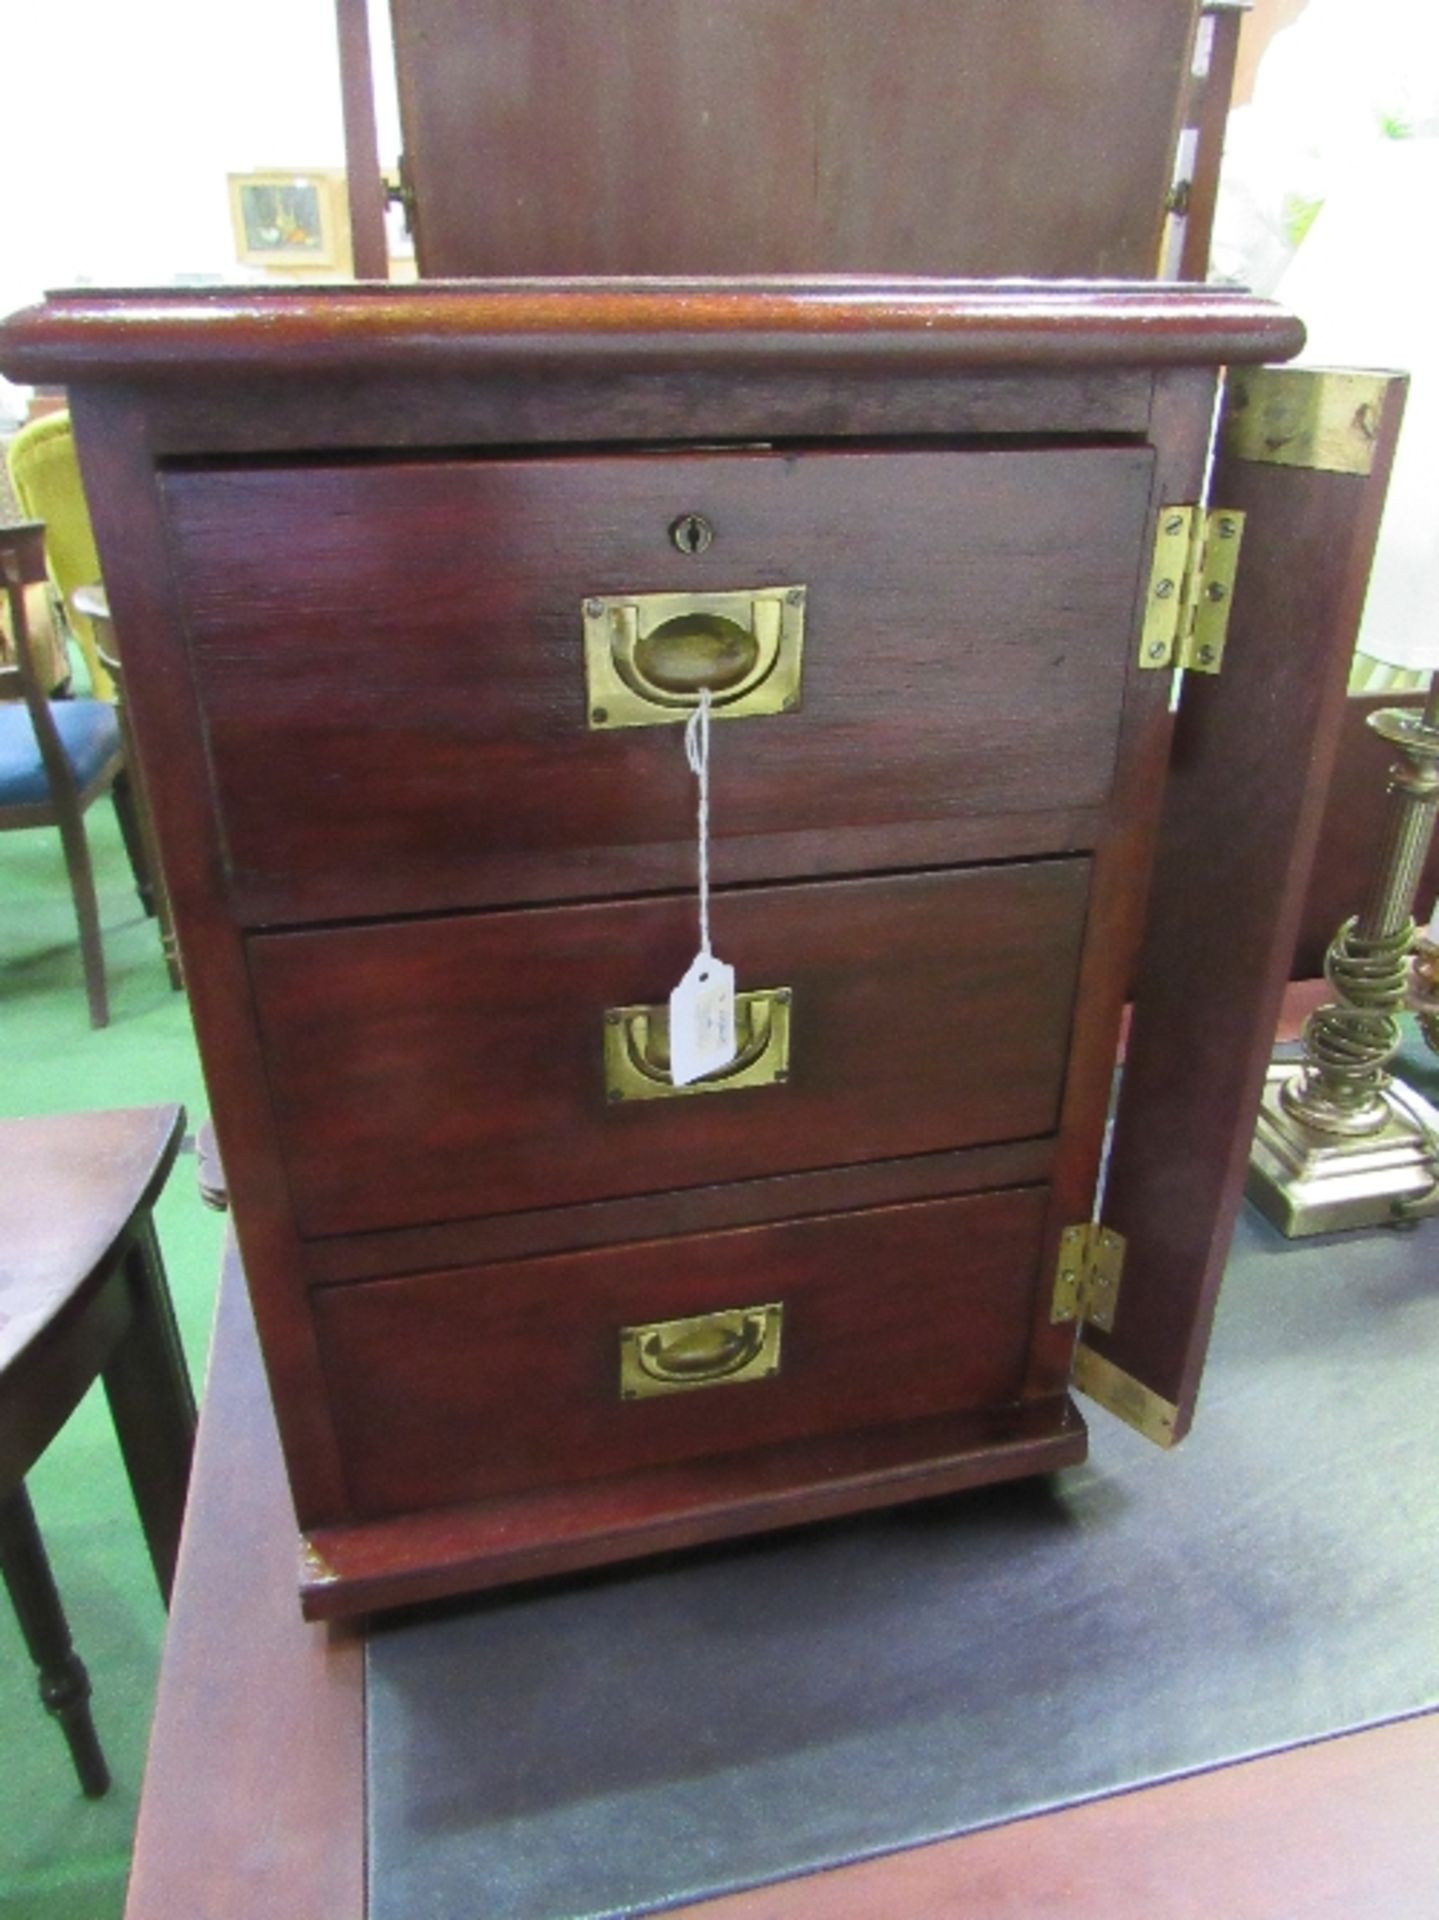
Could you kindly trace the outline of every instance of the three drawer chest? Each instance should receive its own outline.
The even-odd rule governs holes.
[[[5,371],[68,386],[226,1172],[297,1510],[304,1607],[316,1617],[412,1601],[1049,1470],[1084,1457],[1076,1384],[1167,1443],[1188,1423],[1282,965],[1289,865],[1307,827],[1338,666],[1320,662],[1314,699],[1256,700],[1274,657],[1212,678],[1226,600],[1264,570],[1265,468],[1246,503],[1204,493],[1219,371],[1288,358],[1303,337],[1290,317],[1243,294],[1137,285],[595,281],[57,296],[0,334]],[[712,951],[735,970],[733,1057],[701,1079],[675,1085],[668,997],[697,952],[699,839],[691,714],[708,703],[706,854]],[[1269,834],[1250,835],[1255,796],[1233,772],[1276,744],[1294,762]],[[1220,981],[1195,935],[1161,967],[1182,901],[1224,922],[1239,964]],[[1116,1050],[1132,997],[1131,1069],[1103,1172]],[[1181,656],[1201,717],[1173,711]]]

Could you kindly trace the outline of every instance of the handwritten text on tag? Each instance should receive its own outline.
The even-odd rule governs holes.
[[[669,1003],[671,1084],[684,1087],[732,1063],[736,1053],[734,969],[708,952],[699,953],[671,994]]]

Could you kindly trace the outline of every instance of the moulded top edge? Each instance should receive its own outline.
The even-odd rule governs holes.
[[[0,370],[15,379],[70,382],[111,378],[381,371],[614,370],[618,368],[751,370],[794,367],[932,373],[951,368],[1103,367],[1225,364],[1289,359],[1303,346],[1303,328],[1286,310],[1241,291],[1166,283],[824,277],[737,280],[615,279],[333,284],[313,287],[58,292],[0,327]]]

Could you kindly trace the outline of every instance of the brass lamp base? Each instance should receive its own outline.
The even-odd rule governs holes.
[[[1389,1082],[1380,1095],[1388,1111],[1382,1127],[1355,1137],[1321,1131],[1290,1112],[1281,1099],[1281,1088],[1303,1070],[1301,1064],[1272,1065],[1267,1074],[1250,1161],[1246,1191],[1251,1200],[1279,1231],[1289,1237],[1401,1223],[1439,1212],[1439,1110],[1401,1082]]]

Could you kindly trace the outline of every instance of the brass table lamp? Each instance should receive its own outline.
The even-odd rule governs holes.
[[[1267,1075],[1250,1163],[1248,1195],[1279,1230],[1292,1237],[1347,1228],[1397,1223],[1439,1211],[1439,1111],[1387,1071],[1400,1042],[1399,1013],[1409,1000],[1416,931],[1412,910],[1439,809],[1439,677],[1435,673],[1423,712],[1384,708],[1368,724],[1396,747],[1399,756],[1390,771],[1386,829],[1373,886],[1361,912],[1344,923],[1326,953],[1325,974],[1335,998],[1311,1014],[1304,1028],[1302,1061],[1273,1066]]]
[[[1410,972],[1409,1005],[1417,1015],[1422,1034],[1430,1050],[1439,1053],[1439,904],[1437,904],[1426,932],[1416,939]]]

